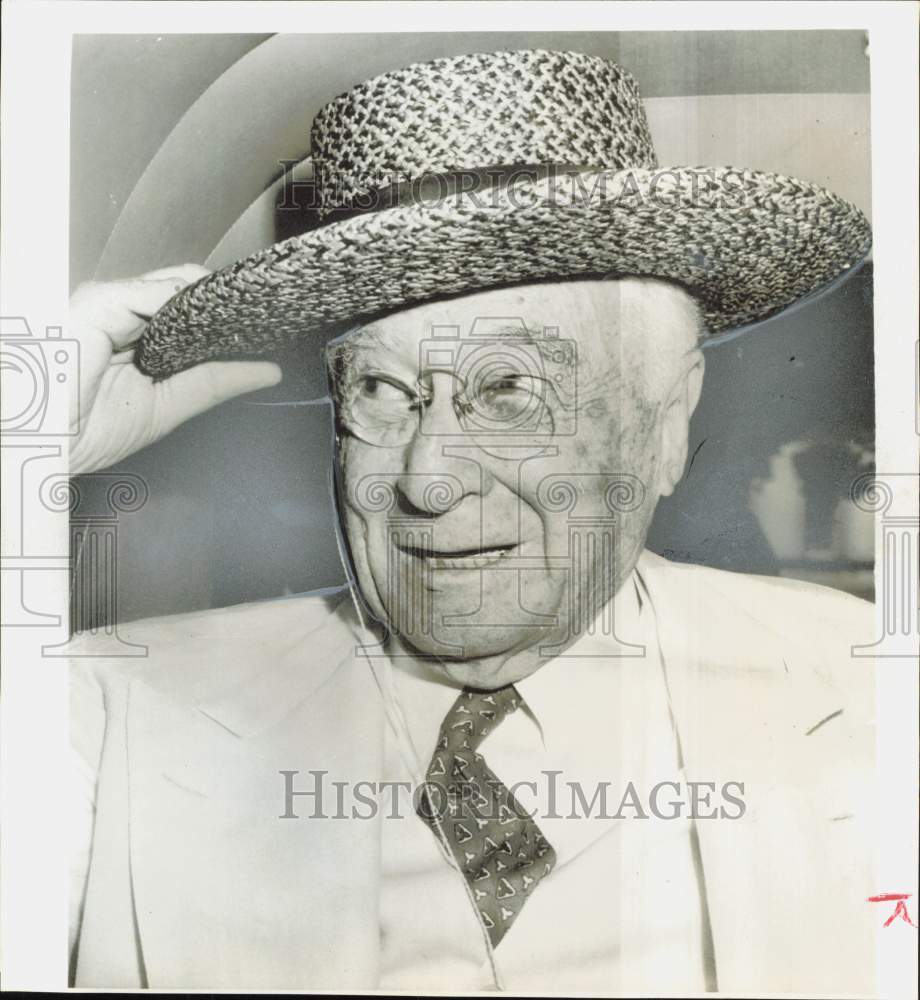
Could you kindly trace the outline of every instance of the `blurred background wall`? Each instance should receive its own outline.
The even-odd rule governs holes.
[[[828,186],[871,215],[869,137],[868,60],[863,32],[803,32],[422,34],[78,36],[73,49],[71,141],[71,279],[74,287],[82,281],[124,277],[187,260],[220,267],[311,222],[277,211],[286,184],[309,173],[309,125],[316,110],[336,94],[379,72],[442,55],[520,47],[566,48],[607,56],[631,71],[639,80],[661,164],[746,166],[789,174]],[[680,488],[660,505],[648,544],[671,559],[813,580],[871,597],[872,521],[849,500],[850,484],[873,464],[872,280],[870,262],[824,296],[707,350],[707,385],[691,428],[690,467]],[[117,514],[117,594],[86,593],[75,603],[78,626],[216,606],[335,585],[344,579],[335,544],[329,484],[331,425],[327,406],[268,407],[250,396],[204,415],[110,471],[134,475],[146,485],[146,500]],[[75,525],[106,515],[111,477],[80,477]],[[87,548],[86,530],[75,531],[74,565],[78,581]],[[297,386],[281,386],[274,397],[290,399]]]

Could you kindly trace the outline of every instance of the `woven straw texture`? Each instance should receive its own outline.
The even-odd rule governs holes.
[[[323,342],[348,323],[430,299],[504,285],[576,277],[644,275],[682,282],[700,303],[710,335],[767,318],[835,278],[866,256],[871,238],[868,223],[858,209],[823,188],[780,175],[726,167],[658,168],[635,80],[609,61],[576,53],[525,51],[444,59],[383,75],[330,102],[315,119],[312,136],[322,213],[354,206],[356,198],[376,195],[398,184],[499,167],[550,165],[548,177],[525,171],[507,184],[452,193],[435,184],[441,195],[364,211],[279,243],[206,277],[173,298],[151,320],[134,358],[142,371],[159,380],[204,360],[282,355],[295,345]]]
[[[319,184],[320,215],[352,203],[354,199],[386,184],[392,178],[411,178],[498,165],[568,164],[574,166],[619,169],[630,167],[654,168],[657,164],[646,118],[635,79],[611,62],[582,54],[534,50],[470,55],[436,61],[379,76],[334,99],[316,115],[311,134],[312,157]]]

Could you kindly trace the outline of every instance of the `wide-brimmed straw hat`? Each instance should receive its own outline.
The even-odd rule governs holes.
[[[768,318],[835,279],[862,260],[870,248],[869,222],[857,208],[820,186],[773,173],[728,167],[659,167],[636,82],[627,72],[606,59],[572,52],[525,50],[444,58],[381,75],[332,100],[316,115],[311,133],[316,226],[213,273],[177,294],[153,317],[136,351],[135,363],[158,380],[205,360],[276,357],[318,345],[360,320],[428,300],[496,287],[567,278],[650,276],[681,283],[700,303],[709,337]]]

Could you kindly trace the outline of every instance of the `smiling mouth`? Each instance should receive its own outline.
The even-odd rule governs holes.
[[[444,550],[408,545],[398,545],[399,551],[425,562],[432,570],[451,569],[479,569],[493,565],[509,555],[518,547],[516,542],[487,548],[479,547],[460,549]]]

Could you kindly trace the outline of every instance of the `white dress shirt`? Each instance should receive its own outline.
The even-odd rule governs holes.
[[[525,782],[513,791],[557,853],[555,869],[539,883],[499,945],[493,950],[471,901],[466,881],[430,828],[413,814],[404,794],[398,818],[383,818],[381,914],[382,954],[380,989],[438,989],[687,994],[712,990],[714,980],[705,905],[692,825],[685,805],[680,819],[656,819],[649,807],[649,791],[659,782],[682,782],[679,745],[672,722],[653,611],[642,598],[641,565],[613,601],[613,635],[609,626],[610,607],[569,650],[515,685],[526,704],[492,731],[479,748],[491,770],[508,786]],[[459,690],[416,659],[394,655],[388,693],[396,723],[388,731],[385,763],[388,780],[418,783],[424,776],[443,721]],[[658,810],[668,816],[676,796],[672,785],[663,787]],[[647,818],[638,818],[634,799],[621,804],[631,785]],[[606,803],[594,795],[605,782]]]

